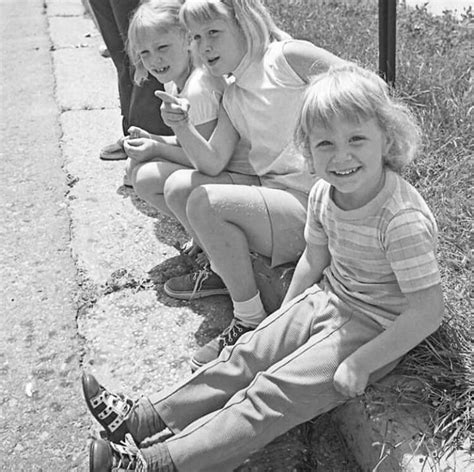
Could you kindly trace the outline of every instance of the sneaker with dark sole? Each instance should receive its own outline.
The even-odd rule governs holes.
[[[85,401],[90,412],[105,430],[106,436],[109,440],[118,443],[124,440],[125,436],[129,431],[126,424],[126,420],[132,410],[134,403],[132,400],[124,395],[111,393],[106,388],[101,385],[93,375],[87,373],[83,373],[82,378],[82,384]]]
[[[246,332],[254,330],[256,328],[244,324],[236,318],[233,319],[229,326],[218,336],[206,344],[200,349],[196,353],[191,360],[191,369],[193,372],[204,365],[216,359],[225,346],[233,346],[241,336]]]
[[[115,444],[102,439],[96,439],[92,441],[89,451],[89,467],[90,472],[105,472],[122,471],[147,472],[147,465],[139,449],[134,442],[130,434],[127,434],[122,444]]]
[[[171,297],[179,299],[188,300],[198,299],[215,295],[226,295],[229,293],[222,279],[214,272],[206,268],[199,270],[199,271],[182,276],[172,278],[167,281],[164,286],[165,293]]]

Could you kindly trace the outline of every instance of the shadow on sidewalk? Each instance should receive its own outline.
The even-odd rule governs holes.
[[[189,307],[193,312],[202,317],[202,322],[198,329],[194,334],[197,344],[201,346],[217,336],[230,322],[232,318],[232,304],[229,296],[221,295],[214,296],[189,301],[185,300],[180,300],[170,297],[164,292],[163,285],[168,279],[186,274],[197,269],[197,265],[189,256],[183,255],[179,255],[168,259],[154,267],[148,273],[150,280],[153,284],[157,299],[162,303],[168,306],[175,307]]]
[[[170,307],[188,307],[195,313],[202,318],[202,323],[194,334],[197,344],[201,346],[205,344],[220,333],[230,322],[232,318],[232,305],[229,296],[214,296],[189,301],[170,298],[164,291],[163,286],[170,278],[184,275],[199,270],[198,266],[191,257],[182,254],[171,257],[160,263],[148,271],[146,279],[138,277],[124,269],[113,273],[107,282],[108,290],[110,292],[126,288],[133,288],[137,290],[153,288],[159,302]],[[136,209],[146,216],[154,219],[154,235],[162,243],[171,247],[176,247],[177,243],[181,245],[190,238],[177,221],[159,212],[146,202],[136,195],[133,189],[122,185],[117,188],[117,194],[125,198],[129,198]]]
[[[148,217],[156,220],[154,233],[157,239],[164,244],[175,247],[176,243],[178,242],[182,244],[189,239],[184,229],[178,221],[161,213],[145,201],[138,196],[132,188],[123,185],[117,188],[117,194],[125,198],[130,198],[132,204],[139,212]]]

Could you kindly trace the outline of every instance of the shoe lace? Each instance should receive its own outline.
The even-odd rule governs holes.
[[[193,289],[191,297],[193,297],[196,293],[197,292],[201,290],[202,288],[203,283],[211,276],[212,272],[208,266],[206,265],[201,269],[197,271],[192,274],[192,279],[194,283]]]
[[[219,335],[219,342],[221,347],[234,345],[237,340],[239,339],[242,334],[252,329],[248,326],[244,325],[236,319],[234,318],[231,322],[229,326]]]
[[[133,439],[133,438],[128,432],[121,444],[111,443],[110,444],[117,457],[115,457],[116,461],[112,468],[112,472],[132,471],[137,472],[148,472],[148,467],[144,458],[140,450]]]

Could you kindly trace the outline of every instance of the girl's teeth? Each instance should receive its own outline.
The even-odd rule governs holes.
[[[348,175],[355,172],[358,169],[349,169],[351,170],[343,171],[336,171],[334,172],[338,175]]]

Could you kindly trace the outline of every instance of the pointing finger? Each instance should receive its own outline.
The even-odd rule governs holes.
[[[173,104],[179,104],[179,99],[176,97],[166,92],[156,90],[154,93],[156,97],[160,98],[163,102]]]

